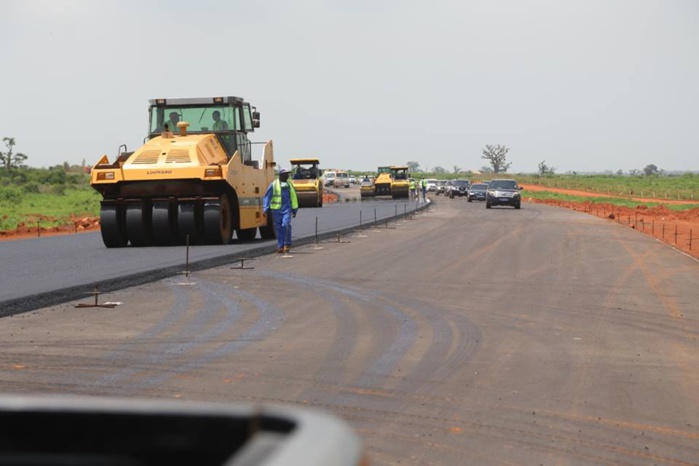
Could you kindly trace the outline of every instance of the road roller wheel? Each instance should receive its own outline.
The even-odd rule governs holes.
[[[177,235],[177,210],[175,205],[166,200],[153,202],[152,211],[152,236],[154,244],[162,246],[169,246],[176,245],[178,240]]]
[[[197,207],[195,201],[189,202],[182,202],[177,205],[177,235],[179,244],[187,244],[187,238],[189,235],[189,244],[191,245],[196,244],[199,238],[199,231],[197,217]]]
[[[116,204],[110,205],[102,205],[100,211],[100,226],[102,238],[104,243],[107,248],[125,247],[128,242],[128,238],[126,234],[124,212],[123,207]]]
[[[230,205],[227,195],[223,194],[218,200],[205,201],[203,216],[204,238],[206,244],[229,244],[233,232]]]
[[[151,206],[143,202],[134,202],[126,205],[126,230],[128,238],[132,246],[147,246],[151,244]]]

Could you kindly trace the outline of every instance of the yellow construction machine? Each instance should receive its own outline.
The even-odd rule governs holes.
[[[375,193],[374,176],[370,176],[366,174],[359,179],[360,189],[360,198],[371,198],[375,197]]]
[[[260,116],[256,109],[239,97],[213,97],[208,98],[155,99],[149,101],[149,127],[146,142],[137,150],[129,153],[123,144],[115,161],[111,163],[105,154],[91,170],[91,186],[102,194],[100,218],[103,242],[108,247],[161,245],[194,244],[226,244],[230,242],[234,231],[241,242],[255,239],[258,229],[262,238],[275,238],[271,220],[264,215],[262,204],[266,189],[275,177],[272,141],[265,142],[261,160],[252,160],[252,142],[247,138],[259,125]]]
[[[390,169],[392,177],[391,190],[392,199],[405,198],[409,197],[409,175],[407,166],[392,166]]]
[[[290,160],[292,171],[292,183],[295,189],[297,195],[299,207],[323,207],[323,184],[320,176],[322,173],[319,167],[319,159],[315,158],[299,158]]]
[[[390,166],[383,166],[378,168],[376,178],[374,182],[374,188],[375,196],[391,196],[391,186],[393,182],[393,178]]]

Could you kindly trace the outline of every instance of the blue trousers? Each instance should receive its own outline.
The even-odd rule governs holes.
[[[292,230],[291,220],[292,216],[291,212],[283,212],[280,210],[272,210],[273,222],[276,235],[278,248],[282,248],[285,246],[291,246]]]

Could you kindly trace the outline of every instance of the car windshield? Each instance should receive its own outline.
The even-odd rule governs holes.
[[[517,185],[515,181],[513,180],[494,180],[489,183],[489,189],[517,189]]]
[[[484,184],[475,184],[471,186],[472,191],[473,190],[484,190],[488,187]]]
[[[466,180],[454,180],[452,183],[453,186],[461,187],[470,185],[468,184],[470,183]]]

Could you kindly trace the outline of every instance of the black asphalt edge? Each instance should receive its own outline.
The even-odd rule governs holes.
[[[111,292],[135,286],[146,284],[185,273],[185,264],[175,266],[170,266],[123,276],[107,281],[93,282],[25,297],[8,300],[0,302],[0,318],[11,316],[84,298],[85,304],[94,303],[93,292],[97,286],[100,293]],[[237,262],[243,259],[248,259],[268,255],[276,248],[276,243],[267,241],[263,245],[249,250],[191,262],[187,271],[193,272],[212,268]],[[318,242],[359,231],[359,224],[342,229],[335,230],[316,235],[294,238],[294,245],[299,246]],[[402,218],[411,216],[415,213],[427,209],[431,203],[425,203],[408,212],[401,213],[397,215],[372,222],[362,224],[362,228],[388,224]]]

